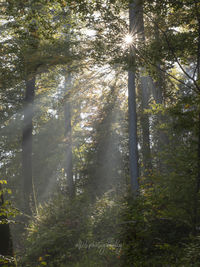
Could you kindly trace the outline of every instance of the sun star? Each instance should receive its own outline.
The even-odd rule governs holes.
[[[133,36],[131,34],[127,34],[124,38],[124,42],[128,45],[130,45],[133,41]]]

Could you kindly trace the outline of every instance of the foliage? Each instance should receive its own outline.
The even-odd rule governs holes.
[[[10,234],[10,225],[14,223],[15,223],[14,219],[19,213],[19,211],[15,208],[11,202],[12,201],[4,200],[4,199],[7,194],[11,194],[11,190],[7,188],[5,188],[5,185],[7,185],[7,181],[5,180],[0,180],[0,222],[1,242],[1,253],[4,255],[0,255],[0,265],[4,267],[8,266],[13,267],[11,266],[16,266],[16,261],[14,257],[13,258],[13,253],[12,242]],[[3,251],[3,246],[5,246],[5,248]],[[4,188],[1,187],[4,186]]]
[[[119,244],[115,242],[114,238],[117,230],[113,227],[116,223],[117,214],[114,202],[107,196],[98,201],[93,207],[89,204],[86,196],[82,195],[73,200],[68,199],[59,193],[52,200],[40,207],[38,215],[36,215],[29,226],[27,239],[26,250],[20,262],[21,266],[40,266],[44,265],[51,266],[91,266],[95,263],[96,266],[101,266],[107,262],[111,264],[116,264],[119,247]]]
[[[163,209],[164,202],[162,205],[155,200],[155,194],[149,189],[151,196],[149,197],[142,195],[137,201],[130,198],[124,204],[122,212],[123,223],[120,231],[121,241],[123,245],[121,255],[122,266],[145,266],[163,266],[167,265],[174,266],[179,266],[178,263],[184,254],[183,249],[183,243],[188,241],[189,235],[191,228],[187,223],[178,216],[177,217],[163,216],[164,208]],[[160,199],[159,198],[158,194],[156,194],[156,200]]]
[[[185,266],[198,266],[200,262],[200,243],[199,236],[197,236],[193,238],[192,237],[189,243],[186,246],[184,250],[184,254],[181,263]]]
[[[84,0],[74,1],[54,0],[18,1],[1,1],[0,28],[2,39],[0,46],[0,78],[1,162],[0,167],[1,175],[9,176],[14,194],[15,205],[20,206],[22,197],[21,139],[24,103],[25,81],[28,77],[36,76],[36,86],[33,125],[33,155],[32,155],[36,213],[31,219],[26,234],[26,248],[19,247],[19,266],[73,266],[194,266],[199,264],[199,255],[200,199],[198,185],[200,177],[200,148],[199,123],[200,99],[199,95],[200,9],[198,1],[175,0],[160,1],[156,0],[144,1],[135,1],[143,5],[144,32],[134,32],[132,49],[122,41],[128,32],[128,10],[130,1],[108,0]],[[128,122],[127,109],[126,76],[123,71],[129,69],[128,62],[130,50],[135,51],[138,124],[138,130],[140,174],[140,191],[138,197],[134,199],[129,195],[123,198],[129,183]],[[70,199],[66,191],[67,139],[64,133],[65,125],[63,110],[66,102],[70,102],[71,108],[73,167],[73,174],[76,196]],[[142,127],[144,117],[148,123],[149,155],[152,168],[146,171]],[[7,200],[1,206],[1,223],[11,223],[10,216],[14,216],[16,211]],[[148,101],[149,108],[142,110],[141,77],[148,77],[150,82],[144,92],[149,91]],[[63,81],[66,77],[66,71],[72,76],[72,83],[69,92],[63,87]],[[5,188],[0,190],[0,196],[11,192]],[[53,192],[57,192],[49,201],[48,196]],[[16,238],[22,234],[17,231]],[[6,183],[0,180],[0,185]]]

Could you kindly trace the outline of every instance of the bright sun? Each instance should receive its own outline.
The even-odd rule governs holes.
[[[124,38],[124,42],[128,45],[130,45],[133,41],[133,36],[131,34],[127,34]]]

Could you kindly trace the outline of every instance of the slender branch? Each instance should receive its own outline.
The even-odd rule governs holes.
[[[144,62],[146,62],[149,64],[155,67],[166,74],[167,75],[177,81],[190,89],[191,89],[191,86],[187,85],[186,83],[181,80],[177,78],[173,75],[169,73],[165,70],[164,70],[154,63],[149,59],[148,58],[148,62],[147,61],[147,58],[144,57],[139,50],[135,47],[135,50],[140,58],[144,60]],[[194,87],[194,91],[198,93],[200,92],[200,88],[198,87],[197,86],[197,91]]]
[[[152,16],[150,16],[145,12],[144,12],[145,14],[155,25],[162,33],[164,36],[168,47],[172,54],[175,59],[176,62],[182,71],[188,78],[189,79],[193,82],[199,93],[200,91],[200,86],[199,88],[197,81],[193,78],[195,77],[190,76],[187,72],[183,67],[179,61],[179,60],[173,48],[165,31],[161,29],[161,28],[155,20],[150,17]]]
[[[194,70],[193,74],[192,78],[193,76],[193,80],[194,79],[196,72],[198,68],[198,63],[197,63]],[[199,53],[199,52],[198,51],[198,53]]]

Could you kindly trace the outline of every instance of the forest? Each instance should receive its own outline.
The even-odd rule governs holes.
[[[11,267],[174,267],[200,266],[200,2],[196,0],[0,0],[0,186],[0,267]]]

